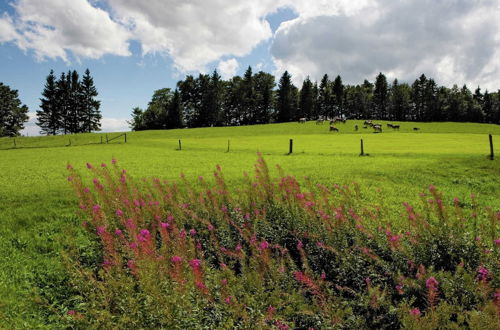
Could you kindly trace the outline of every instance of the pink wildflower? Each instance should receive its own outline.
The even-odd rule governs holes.
[[[172,215],[170,215],[168,216],[167,217],[167,221],[171,222],[175,219],[174,218]]]
[[[91,190],[87,187],[86,187],[82,190],[86,193],[89,193],[90,191]]]
[[[186,237],[186,233],[185,230],[181,230],[179,233],[179,237],[182,239],[184,239]]]
[[[189,233],[192,237],[196,236],[197,232],[195,229],[190,229]]]
[[[67,165],[67,169],[69,170],[73,169],[73,167],[69,162]]]
[[[240,244],[237,244],[235,248],[235,251],[239,252],[239,250],[240,252],[242,248]]]
[[[182,262],[182,257],[178,256],[174,256],[171,258],[171,262],[176,263],[178,263]]]
[[[86,163],[87,168],[89,169],[93,169],[93,167],[90,163]]]
[[[116,214],[119,218],[120,217],[123,215],[123,211],[119,209],[116,210]]]
[[[266,241],[264,241],[260,243],[260,249],[263,250],[267,249],[269,247],[269,243]]]
[[[228,280],[227,279],[223,279],[222,281],[221,279],[221,284],[224,286],[226,286],[228,282]]]
[[[122,235],[122,231],[121,230],[117,228],[116,230],[115,228],[115,233],[117,236],[121,236]]]
[[[117,160],[113,158],[111,162],[112,162],[112,163],[114,166],[117,162]]]
[[[410,310],[409,313],[410,315],[417,316],[417,317],[421,315],[421,313],[419,309],[420,308],[414,308]]]
[[[500,239],[495,239],[495,245],[500,245]]]
[[[482,265],[481,265],[478,270],[479,278],[482,281],[486,281],[488,279],[489,271],[489,270]]]
[[[434,185],[430,184],[429,187],[429,191],[432,193],[436,191],[436,189]]]
[[[431,277],[426,280],[426,287],[431,290],[437,290],[437,289],[439,282],[434,278],[436,277]]]
[[[137,244],[134,242],[133,242],[129,244],[129,246],[132,250],[133,249],[137,248]]]
[[[301,193],[297,193],[299,194],[296,194],[296,198],[300,200],[304,199],[305,197],[305,195]]]
[[[160,226],[165,229],[168,229],[170,226],[170,224],[168,223],[161,222]]]
[[[74,310],[68,310],[67,314],[71,316],[74,316],[76,313],[76,311]]]
[[[326,273],[323,271],[321,274],[321,279],[324,280],[326,279]]]
[[[213,231],[214,230],[214,226],[210,224],[207,226],[208,231]]]
[[[99,213],[99,212],[101,209],[101,207],[97,204],[93,206],[93,212],[95,213]]]
[[[233,297],[229,296],[225,298],[225,302],[228,304],[231,304],[232,302],[232,298]]]
[[[303,244],[301,240],[299,240],[297,244],[297,249],[302,249],[304,245]]]
[[[197,259],[193,259],[189,261],[190,266],[194,269],[195,268],[199,268],[201,264],[201,260]]]
[[[102,163],[101,166],[102,168],[106,168],[107,165],[104,163]]]

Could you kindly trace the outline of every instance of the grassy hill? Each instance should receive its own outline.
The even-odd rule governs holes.
[[[16,138],[15,147],[13,139],[0,138],[0,243],[3,248],[0,253],[0,321],[0,327],[13,323],[30,327],[51,322],[50,312],[43,312],[32,298],[35,288],[38,295],[44,296],[44,285],[63,280],[60,252],[63,248],[70,228],[78,228],[80,221],[74,216],[77,206],[75,197],[67,181],[66,165],[70,163],[83,172],[87,162],[97,166],[115,159],[135,177],[175,179],[183,172],[190,181],[202,176],[210,180],[215,165],[220,164],[228,182],[235,188],[243,180],[242,172],[252,173],[256,152],[261,152],[270,166],[278,164],[288,173],[296,176],[300,180],[305,176],[327,185],[359,182],[367,202],[383,195],[384,205],[392,212],[401,212],[401,202],[417,200],[419,192],[434,184],[450,198],[457,197],[461,200],[468,200],[471,193],[477,195],[480,205],[488,205],[500,211],[500,166],[498,160],[489,160],[488,134],[492,134],[495,142],[495,152],[500,158],[500,125],[458,123],[394,123],[402,126],[398,132],[384,126],[384,133],[374,135],[371,129],[363,129],[362,121],[349,121],[345,124],[338,124],[339,133],[329,133],[328,124],[318,125],[314,122],[260,125],[243,127],[209,128],[135,132],[127,133],[127,143],[120,137],[106,144],[106,134],[81,134],[68,136]],[[370,156],[360,157],[360,139],[364,140],[365,151]],[[289,139],[294,139],[293,154],[288,155]],[[178,139],[182,139],[182,150],[178,150]],[[119,133],[108,133],[109,140]],[[353,130],[356,123],[360,130]]]

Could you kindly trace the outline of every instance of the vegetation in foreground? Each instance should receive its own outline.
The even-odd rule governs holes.
[[[500,214],[489,208],[479,209],[473,195],[467,200],[445,197],[431,184],[428,192],[420,194],[421,205],[404,204],[400,219],[392,219],[382,206],[364,204],[358,185],[329,187],[309,181],[302,187],[294,177],[282,174],[276,179],[271,178],[266,164],[260,156],[255,167],[255,180],[246,176],[244,185],[233,191],[226,186],[220,166],[214,173],[215,182],[212,186],[201,176],[197,184],[163,181],[158,179],[134,181],[126,170],[104,164],[98,167],[87,164],[94,178],[89,185],[69,164],[69,180],[76,190],[89,241],[87,246],[75,246],[67,255],[66,263],[70,274],[67,285],[71,289],[54,301],[47,301],[70,326],[114,327],[221,328],[241,327],[248,328],[397,328],[430,329],[452,327],[494,329],[499,321],[500,303],[497,225]]]

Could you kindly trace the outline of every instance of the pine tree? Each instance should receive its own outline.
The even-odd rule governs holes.
[[[242,96],[242,104],[241,104],[243,115],[242,125],[254,124],[257,122],[256,113],[256,108],[255,103],[256,99],[252,69],[250,65],[244,74],[243,79],[241,85],[243,95]]]
[[[333,117],[330,107],[331,105],[331,95],[330,82],[327,74],[325,74],[322,79],[320,83],[319,89],[318,102],[319,115],[325,117]]]
[[[89,69],[86,69],[85,73],[82,79],[80,87],[79,98],[81,103],[80,122],[80,132],[86,132],[99,131],[101,126],[100,122],[102,118],[99,108],[100,108],[100,101],[95,98],[99,95],[96,88],[94,85],[93,77],[92,79]]]
[[[59,131],[66,135],[69,131],[68,129],[69,127],[69,109],[70,105],[69,98],[69,87],[68,80],[65,73],[63,71],[60,76],[59,80],[56,81],[56,95],[59,119]]]
[[[273,109],[273,90],[275,86],[275,79],[273,75],[261,71],[253,76],[253,80],[255,92],[255,116],[254,123],[258,124],[262,124],[269,123]]]
[[[132,113],[132,120],[126,122],[128,123],[130,128],[134,131],[138,131],[147,129],[144,124],[144,120],[143,115],[144,117],[144,112],[141,108],[137,107],[134,107]]]
[[[58,132],[62,124],[60,114],[60,108],[58,102],[57,93],[56,78],[52,69],[46,79],[46,83],[43,90],[42,94],[43,98],[40,99],[41,103],[40,106],[41,110],[37,111],[37,124],[41,129],[40,133],[48,135],[56,135]]]
[[[68,88],[67,93],[67,101],[66,99],[68,105],[66,114],[67,114],[66,124],[67,126],[67,131],[70,133],[77,133],[81,132],[80,121],[81,123],[81,112],[82,104],[80,94],[80,83],[79,76],[76,70],[68,71],[66,78],[67,80],[66,87]]]

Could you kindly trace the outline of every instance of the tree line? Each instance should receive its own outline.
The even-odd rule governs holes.
[[[362,84],[352,85],[345,85],[339,75],[332,81],[326,73],[319,83],[306,78],[300,89],[292,83],[291,75],[285,71],[278,82],[277,86],[273,75],[261,71],[254,74],[249,66],[243,77],[235,76],[228,80],[222,80],[216,70],[211,75],[201,74],[196,77],[189,75],[177,83],[176,90],[166,88],[155,91],[151,100],[145,110],[137,107],[133,109],[130,126],[133,130],[164,129],[187,127],[232,126],[294,121],[303,118],[311,119],[340,117],[352,119],[374,119],[400,121],[447,121],[493,123],[500,124],[500,90],[493,93],[486,91],[482,93],[480,86],[472,93],[466,85],[460,88],[456,85],[451,87],[439,86],[432,78],[428,78],[423,74],[411,84],[401,83],[396,79],[390,84],[383,73],[378,74],[373,84],[366,79]]]
[[[57,79],[52,69],[47,77],[41,99],[40,110],[36,112],[37,118],[36,124],[41,128],[41,133],[49,135],[90,132],[100,130],[100,121],[102,117],[100,111],[100,101],[96,100],[98,93],[89,70],[87,68],[81,80],[79,75],[76,70],[61,73],[59,79]]]

